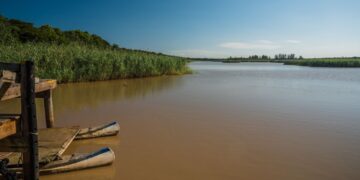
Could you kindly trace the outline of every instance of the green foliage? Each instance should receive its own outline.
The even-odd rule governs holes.
[[[19,62],[28,59],[33,59],[36,65],[36,74],[41,78],[52,78],[56,79],[60,82],[72,82],[87,81],[104,80],[124,78],[134,78],[151,76],[170,75],[182,74],[190,72],[185,59],[136,51],[122,50],[115,50],[111,48],[100,48],[93,46],[87,46],[76,44],[61,45],[42,43],[15,43],[11,44],[0,44],[0,57],[1,61],[10,62]]]
[[[277,60],[293,60],[297,59],[295,55],[296,54],[279,54],[275,55],[274,59]]]
[[[271,61],[271,57],[266,55],[259,56],[257,55],[251,55],[253,56],[245,57],[230,57],[224,60],[221,61],[224,63],[232,63],[249,62],[269,62]]]
[[[111,47],[110,43],[98,36],[90,33],[78,30],[70,31],[61,31],[60,29],[51,27],[50,25],[45,25],[38,27],[34,27],[32,23],[25,22],[18,20],[12,19],[8,19],[0,15],[0,35],[4,35],[5,31],[7,36],[0,36],[0,42],[7,43],[11,42],[16,41],[24,43],[31,42],[41,43],[62,44],[77,43],[79,44],[95,46],[101,48],[107,48]],[[9,34],[11,35],[12,39],[8,38]]]
[[[0,16],[0,43],[11,43],[15,41],[15,38],[12,33],[10,28],[9,28],[3,23],[2,22],[1,24],[2,20]]]
[[[232,63],[249,62],[282,62],[291,60],[295,60],[297,59],[295,55],[296,54],[276,54],[273,59],[269,56],[265,55],[260,56],[256,55],[254,55],[247,57],[232,57],[222,60],[222,62],[227,63]],[[301,56],[298,58],[300,59],[303,57]]]
[[[31,58],[35,61],[37,70],[37,76],[44,78],[52,78],[56,79],[60,82],[69,82],[88,81],[103,80],[123,78],[131,78],[162,75],[181,74],[189,72],[186,60],[182,58],[169,56],[151,52],[121,48],[117,44],[111,45],[99,36],[78,30],[72,31],[62,31],[49,25],[44,25],[38,28],[33,26],[33,24],[0,16],[0,60],[7,62],[20,62]]]
[[[301,60],[293,61],[287,61],[283,64],[290,65],[311,66],[314,67],[360,67],[360,58],[355,57],[353,58],[336,58],[310,59]]]

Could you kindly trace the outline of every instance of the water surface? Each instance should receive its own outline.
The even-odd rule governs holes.
[[[261,63],[226,64],[210,62],[195,62],[190,65],[197,72],[192,75],[125,80],[60,85],[54,92],[54,100],[56,124],[60,126],[80,125],[84,127],[116,120],[121,124],[120,136],[75,142],[66,153],[79,152],[88,152],[108,145],[116,152],[116,161],[112,166],[57,175],[46,176],[42,179],[116,179],[137,180],[141,179],[154,180],[196,180],[200,179],[213,180],[247,179],[282,180],[321,180],[342,179],[355,180],[360,179],[360,69],[345,68],[316,68],[293,66],[285,66],[281,64]],[[0,111],[15,110],[16,102],[11,101],[1,104]],[[44,126],[40,101],[38,105],[39,126]]]

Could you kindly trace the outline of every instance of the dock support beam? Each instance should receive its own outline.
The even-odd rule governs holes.
[[[54,118],[53,107],[52,94],[52,90],[48,90],[44,92],[44,97],[43,95],[44,103],[45,117],[46,123],[46,127],[49,128],[53,128],[54,126]]]
[[[34,67],[34,63],[31,61],[25,61],[25,63],[21,64],[21,121],[23,124],[23,136],[25,141],[28,148],[27,151],[23,152],[23,162],[24,180],[38,180],[39,178],[38,148],[38,143],[37,120],[36,116],[35,95],[35,86]]]

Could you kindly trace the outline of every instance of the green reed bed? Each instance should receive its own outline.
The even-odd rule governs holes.
[[[0,44],[0,61],[5,62],[18,62],[30,59],[34,60],[36,67],[36,75],[42,78],[52,78],[56,79],[60,82],[73,82],[118,79],[123,78],[132,78],[152,76],[185,74],[190,72],[186,59],[158,54],[123,49],[100,48],[76,44],[58,45],[43,43],[14,43],[12,44]]]
[[[298,65],[302,66],[321,67],[360,67],[360,58],[330,58],[328,59],[307,59],[303,60],[287,61],[284,62],[285,65]]]

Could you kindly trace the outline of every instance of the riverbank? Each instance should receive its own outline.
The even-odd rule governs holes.
[[[283,63],[286,65],[297,65],[302,66],[321,67],[360,67],[360,58],[327,58],[321,59],[323,58],[319,59],[308,59],[304,60],[286,61]]]
[[[59,45],[46,43],[13,43],[11,44],[0,44],[0,57],[1,61],[10,62],[18,62],[26,60],[30,58],[36,63],[36,75],[42,78],[48,78],[57,79],[60,83],[118,79],[129,78],[134,78],[167,75],[178,75],[192,72],[187,65],[187,60],[183,58],[139,51],[124,49],[100,48],[92,46],[81,45],[76,43]]]
[[[220,62],[225,63],[235,63],[250,62],[255,62],[260,63],[258,62],[264,63],[268,62],[277,63],[281,63],[285,61],[279,60],[272,60],[266,59],[268,60],[264,60],[258,59],[260,60],[223,60]]]
[[[360,58],[319,58],[317,59],[313,59],[293,60],[273,60],[275,59],[269,60],[260,60],[262,59],[256,60],[223,60],[220,62],[225,63],[236,63],[253,62],[257,62],[257,63],[261,62],[278,63],[282,63],[285,65],[297,65],[301,66],[320,67],[360,67]]]

